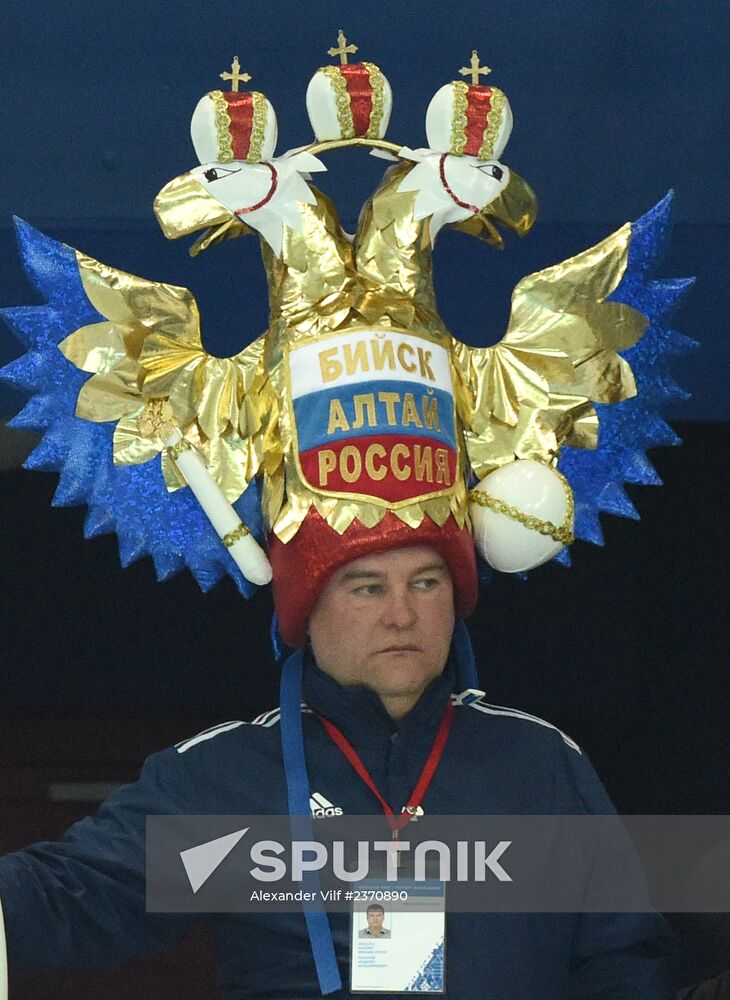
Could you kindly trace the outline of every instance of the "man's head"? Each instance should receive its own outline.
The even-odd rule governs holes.
[[[391,715],[397,719],[410,710],[431,680],[440,674],[447,660],[454,627],[454,591],[448,565],[435,549],[427,546],[412,546],[364,556],[347,563],[334,572],[323,588],[309,620],[309,638],[319,667],[344,685],[363,685],[376,692]]]
[[[453,587],[456,614],[462,618],[470,615],[476,604],[478,584],[473,536],[468,525],[459,526],[451,515],[443,524],[438,524],[426,515],[416,527],[409,526],[406,518],[388,510],[373,528],[354,520],[341,535],[312,507],[295,535],[286,544],[273,534],[269,541],[269,557],[273,571],[273,590],[278,623],[284,642],[293,648],[304,645],[307,640],[309,623],[321,594],[335,574],[345,566],[366,556],[375,556],[402,549],[427,547],[438,553],[448,567]]]
[[[384,908],[379,904],[370,904],[366,911],[366,917],[369,930],[373,933],[379,933],[382,929],[384,918]]]

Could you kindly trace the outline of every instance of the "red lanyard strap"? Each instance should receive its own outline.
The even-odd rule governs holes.
[[[430,752],[418,781],[401,815],[396,815],[377,787],[359,755],[344,735],[330,720],[315,712],[331,739],[348,760],[359,776],[378,799],[392,829],[396,831],[404,827],[411,819],[410,810],[415,810],[421,803],[436,771],[445,747],[453,719],[454,707],[449,698],[446,705]]]

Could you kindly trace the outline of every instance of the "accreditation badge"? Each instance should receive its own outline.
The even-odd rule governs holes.
[[[394,330],[357,328],[291,346],[288,350],[288,369],[296,458],[302,480],[314,492],[345,498],[364,498],[391,506],[451,493],[457,477],[458,461],[455,422],[455,404],[450,355],[445,345],[412,332]]]
[[[437,879],[420,881],[400,877],[397,882],[372,880],[363,881],[354,887],[350,949],[350,990],[354,993],[445,993],[445,884]]]

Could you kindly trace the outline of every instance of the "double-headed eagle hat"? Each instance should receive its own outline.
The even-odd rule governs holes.
[[[190,129],[199,163],[164,185],[153,208],[167,238],[195,235],[193,256],[241,236],[258,235],[271,308],[265,332],[248,331],[236,355],[216,357],[203,348],[198,308],[190,290],[124,273],[17,223],[22,257],[46,304],[4,311],[27,352],[4,369],[2,377],[31,396],[11,425],[42,434],[26,467],[60,472],[56,504],[87,504],[86,535],[116,531],[123,564],[151,554],[160,580],[187,567],[205,591],[227,574],[245,596],[272,579],[281,633],[293,647],[304,642],[307,620],[325,580],[337,566],[365,554],[407,545],[431,545],[448,561],[460,614],[471,611],[487,566],[518,573],[551,559],[567,563],[567,546],[575,537],[601,544],[600,513],[637,517],[623,484],[659,482],[644,450],[677,440],[661,416],[661,407],[679,392],[667,372],[667,360],[692,343],[662,324],[688,281],[656,281],[649,275],[668,233],[670,198],[582,253],[523,278],[513,290],[509,326],[497,344],[472,347],[456,339],[441,320],[432,282],[432,253],[444,225],[476,238],[478,253],[504,245],[504,230],[525,236],[536,218],[536,200],[530,186],[502,159],[513,123],[505,92],[486,84],[476,51],[459,79],[436,90],[425,119],[426,146],[414,149],[384,139],[394,98],[386,77],[374,63],[347,61],[355,49],[341,33],[331,53],[340,63],[315,71],[306,95],[315,141],[277,156],[275,109],[261,92],[239,90],[248,77],[236,59],[224,78],[233,88],[210,91],[195,108]],[[344,232],[334,204],[311,181],[326,168],[320,156],[336,146],[368,146],[393,160],[362,212],[354,238]],[[475,315],[473,328],[485,337],[489,323]]]

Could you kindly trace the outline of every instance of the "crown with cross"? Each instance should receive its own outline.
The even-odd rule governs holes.
[[[306,95],[307,112],[318,142],[382,144],[391,116],[393,97],[390,84],[380,68],[372,62],[350,62],[348,58],[358,52],[358,46],[349,41],[340,28],[336,45],[328,49],[328,55],[338,60],[337,64],[320,67],[311,78]],[[430,102],[426,117],[426,131],[429,147],[435,151],[485,160],[497,158],[505,147],[512,128],[512,115],[506,95],[497,88],[480,83],[480,77],[488,75],[490,68],[481,65],[477,51],[473,49],[469,65],[461,68],[458,73],[472,81],[458,80],[441,87]],[[242,72],[239,59],[234,57],[230,70],[220,74],[221,79],[230,82],[231,91],[215,90],[205,95],[198,104],[192,117],[191,135],[200,163],[241,161],[256,163],[272,158],[276,146],[277,122],[273,107],[263,93],[240,90],[240,84],[250,82],[252,78],[248,72]]]
[[[480,77],[489,75],[490,67],[480,65],[479,53],[473,49],[469,65],[460,68],[459,74],[470,79],[453,81],[439,89],[430,102],[426,117],[426,130],[429,148],[454,155],[473,156],[480,160],[497,159],[506,146],[513,124],[512,112],[506,95],[498,88],[480,83]]]
[[[231,84],[231,91],[216,90],[209,92],[198,103],[191,119],[191,136],[195,150],[201,164],[212,162],[225,163],[235,161],[257,163],[272,157],[276,146],[278,128],[274,109],[264,94],[257,91],[240,91],[240,84],[251,82],[252,76],[247,72],[242,72],[237,55],[232,62],[231,69],[220,74],[222,80]]]
[[[384,137],[391,115],[393,98],[389,82],[378,66],[370,62],[349,62],[349,56],[358,52],[358,46],[348,42],[342,29],[339,29],[336,46],[328,49],[328,55],[339,60],[339,64],[320,67],[309,82],[306,97],[307,111],[317,140],[321,142],[355,139],[377,141]]]

